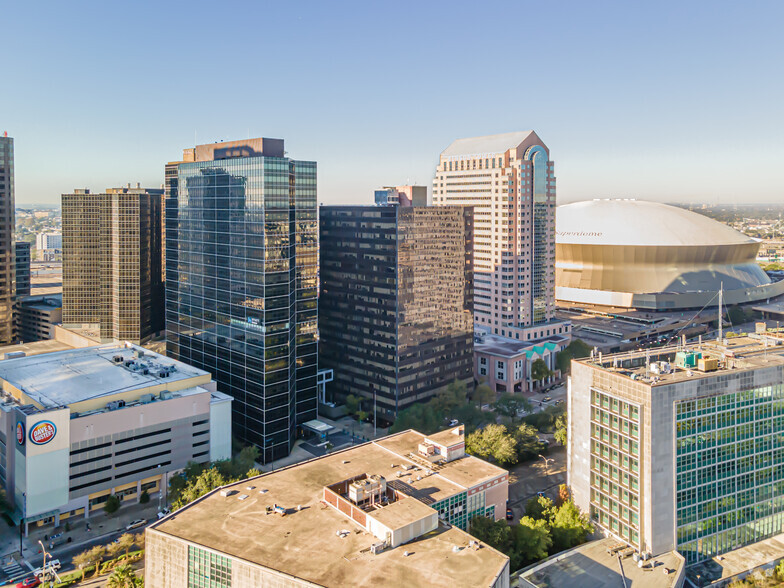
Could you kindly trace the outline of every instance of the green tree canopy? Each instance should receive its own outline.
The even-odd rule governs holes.
[[[474,391],[473,396],[474,403],[480,406],[491,403],[495,400],[496,396],[495,392],[486,384],[483,383],[478,385]]]
[[[497,413],[507,416],[513,419],[517,417],[518,410],[531,411],[531,404],[525,396],[506,393],[501,396],[494,404],[494,408]]]
[[[584,542],[589,534],[593,532],[593,527],[585,515],[581,513],[573,501],[568,500],[554,510],[551,520],[551,534],[553,542],[552,549],[556,552],[571,548]]]
[[[531,366],[531,376],[532,380],[536,381],[540,381],[553,375],[553,373],[547,366],[543,359],[539,358],[534,361]]]
[[[135,571],[130,564],[121,564],[115,567],[107,581],[106,586],[108,588],[135,588],[143,586],[143,580],[137,576]]]
[[[108,514],[112,514],[120,508],[121,504],[120,500],[117,496],[113,495],[109,495],[104,505],[104,511]]]
[[[591,346],[579,339],[573,339],[566,347],[557,354],[556,359],[556,365],[563,375],[568,374],[570,371],[571,360],[583,358],[590,356]]]
[[[555,425],[555,429],[554,436],[556,441],[560,444],[566,446],[568,439],[568,420],[567,415],[565,412],[556,418]]]
[[[525,515],[533,519],[543,519],[549,521],[551,512],[554,506],[553,501],[549,498],[543,496],[541,497],[535,497],[530,499],[526,502]]]
[[[495,521],[489,518],[482,516],[475,516],[470,520],[469,527],[469,533],[479,540],[504,553],[510,553],[512,546],[512,535],[509,525],[504,521]]]
[[[81,580],[83,581],[85,576],[86,568],[90,566],[93,562],[92,557],[90,550],[86,550],[73,556],[72,562],[81,572]]]
[[[514,555],[512,564],[515,570],[535,562],[546,557],[552,545],[552,541],[547,521],[524,516],[513,530]]]
[[[493,460],[500,464],[511,465],[517,462],[517,442],[514,436],[509,434],[505,426],[496,424],[490,424],[482,429],[470,433],[466,438],[466,451],[475,456]]]
[[[523,423],[513,432],[516,440],[517,452],[519,461],[524,461],[535,457],[542,452],[542,445],[539,441],[539,435],[537,430],[531,425]]]

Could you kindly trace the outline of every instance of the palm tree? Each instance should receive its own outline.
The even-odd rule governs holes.
[[[89,551],[91,558],[95,563],[95,572],[93,577],[97,577],[100,572],[100,566],[103,559],[106,555],[107,551],[106,547],[101,545],[97,545]]]
[[[127,557],[129,550],[136,544],[136,537],[130,533],[126,533],[120,536],[116,544],[114,544],[118,546],[118,550],[123,550]]]
[[[84,580],[86,569],[84,569],[92,563],[92,557],[91,550],[86,550],[72,557],[72,563],[78,567],[82,574],[81,581],[85,581]]]
[[[145,543],[145,534],[146,533],[142,532],[135,536],[135,542],[139,549],[144,549]]]
[[[123,564],[116,567],[113,571],[106,584],[106,588],[136,588],[139,584],[139,579],[134,570],[129,564]]]

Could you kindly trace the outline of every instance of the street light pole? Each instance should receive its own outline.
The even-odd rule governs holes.
[[[43,557],[43,564],[42,568],[43,572],[43,582],[48,582],[48,576],[49,578],[48,572],[46,566],[46,558],[48,554],[44,545],[39,539],[38,542],[41,546]],[[42,588],[46,588],[45,587],[42,582]]]
[[[554,461],[554,458],[547,458],[541,455],[537,456],[544,460],[545,464],[545,474],[546,478],[549,477],[549,462],[550,462]]]

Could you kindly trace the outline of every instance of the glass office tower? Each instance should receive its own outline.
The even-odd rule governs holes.
[[[316,417],[318,237],[318,214],[316,200],[316,163],[285,158],[282,140],[255,139],[199,146],[185,151],[183,160],[166,166],[166,299],[167,353],[172,357],[211,372],[220,390],[234,397],[233,430],[239,441],[259,447],[263,463],[288,455],[297,434],[297,425]]]

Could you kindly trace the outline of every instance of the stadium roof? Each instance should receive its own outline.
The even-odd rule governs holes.
[[[598,199],[558,206],[556,216],[556,242],[564,244],[660,246],[707,246],[754,243],[755,240],[709,217],[680,208],[662,203],[629,199]]]

